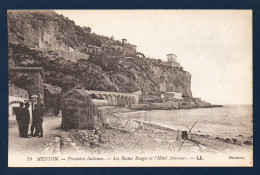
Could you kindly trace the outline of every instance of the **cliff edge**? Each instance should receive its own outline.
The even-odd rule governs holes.
[[[160,87],[163,85],[166,92],[171,91],[181,92],[183,96],[192,97],[190,88],[191,74],[181,68],[175,68],[161,64],[161,60],[145,58],[144,54],[136,52],[136,46],[129,43],[124,44],[112,37],[101,36],[91,32],[91,28],[78,26],[71,20],[52,11],[36,11],[30,10],[28,11],[8,11],[8,27],[9,65],[22,66],[39,66],[44,68],[47,83],[61,87],[70,87],[86,89],[121,92],[134,92],[140,90],[145,94],[155,94],[161,90]]]

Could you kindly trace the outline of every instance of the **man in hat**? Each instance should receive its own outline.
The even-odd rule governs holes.
[[[43,117],[44,113],[43,104],[38,104],[35,108],[33,119],[35,121],[36,127],[36,131],[34,135],[32,136],[34,136],[37,137],[35,136],[43,137],[43,129],[42,125],[43,121]],[[33,133],[33,129],[31,134],[32,135]]]
[[[19,121],[21,121],[22,131],[22,136],[20,137],[25,138],[29,138],[28,135],[28,131],[30,119],[30,115],[29,108],[30,105],[27,101],[25,104],[25,108],[24,108],[21,116],[21,120]]]
[[[23,102],[20,102],[20,107],[17,109],[16,114],[16,119],[18,124],[19,136],[21,137],[22,136],[22,132],[21,119],[23,114],[23,110],[24,104]]]

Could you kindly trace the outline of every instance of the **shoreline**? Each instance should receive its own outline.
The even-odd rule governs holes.
[[[251,136],[247,137],[246,137],[240,134],[237,136],[231,136],[227,135],[227,136],[212,135],[200,133],[192,133],[192,135],[199,137],[207,138],[208,139],[220,141],[220,142],[233,144],[241,146],[249,145],[253,145],[253,140],[250,139],[253,138],[253,133]],[[170,126],[169,126],[156,122],[147,121],[134,118],[130,120],[137,122],[137,123],[141,123],[147,126],[159,129],[167,130],[177,132],[177,130],[186,131],[188,131],[188,129],[178,128]],[[125,108],[126,111],[122,112],[120,112],[114,111],[113,115],[122,114],[127,114],[144,113],[150,111],[159,111],[162,109],[150,110],[134,110]],[[198,108],[191,108],[194,109],[200,109]],[[121,118],[121,119],[125,117],[120,116]],[[171,109],[174,110],[176,109]],[[177,109],[180,110],[182,109]]]
[[[133,110],[139,110],[137,111],[141,110],[145,111],[160,110],[176,110],[187,109],[191,109],[208,108],[217,108],[224,107],[224,105],[217,105],[201,106],[184,107],[177,107],[173,105],[166,105],[163,103],[153,103],[149,104],[135,104],[130,106],[130,109]]]
[[[50,127],[51,129],[45,137],[35,144],[35,148],[37,147],[39,154],[43,154],[50,153],[46,149],[56,144],[55,139],[57,137],[61,138],[60,151],[62,155],[78,153],[90,155],[121,154],[134,154],[138,155],[147,154],[154,154],[158,153],[167,154],[199,153],[208,154],[206,153],[215,154],[220,152],[239,151],[247,152],[251,150],[253,146],[241,146],[229,143],[226,143],[216,139],[212,139],[206,136],[202,137],[203,136],[192,135],[196,141],[196,142],[187,139],[179,151],[181,141],[176,141],[177,132],[175,128],[165,126],[161,126],[155,123],[142,122],[146,127],[135,132],[136,129],[139,125],[137,120],[130,120],[124,119],[119,113],[118,117],[113,114],[118,114],[118,111],[123,112],[131,112],[131,110],[124,108],[111,108],[106,115],[109,120],[109,124],[112,128],[101,131],[102,140],[101,144],[97,144],[93,146],[90,145],[89,140],[84,140],[87,135],[91,133],[91,130],[79,130],[75,129],[67,130],[60,130],[56,128],[60,123],[61,118],[53,117],[48,120],[56,127]],[[10,130],[17,134],[17,128],[9,127]],[[17,125],[17,122],[11,122],[10,125]],[[49,126],[46,122],[44,127]],[[118,122],[114,121],[119,118]],[[31,138],[35,140],[39,138]],[[13,146],[17,146],[14,142]],[[42,151],[38,150],[42,147]],[[54,123],[51,121],[57,121]],[[31,139],[27,140],[31,142]]]
[[[251,145],[248,140],[246,141],[242,141],[234,138],[226,137],[220,137],[211,135],[201,134],[191,133],[191,136],[197,140],[200,144],[205,145],[206,145],[207,139],[214,140],[216,140],[220,141],[224,143],[228,143],[241,146],[250,145]],[[133,119],[133,121],[138,122],[136,123],[142,124],[146,126],[151,127],[158,129],[166,130],[176,132],[178,132],[178,130],[182,132],[188,132],[188,128],[187,130],[183,130],[169,126],[165,126],[165,125],[154,122],[149,122],[142,120]],[[242,143],[245,142],[246,144]]]
[[[219,138],[207,135],[191,134],[185,142],[181,148],[181,145],[183,140],[177,140],[178,128],[166,126],[159,123],[140,120],[123,116],[123,114],[132,113],[140,114],[148,111],[139,111],[126,108],[108,107],[99,107],[105,111],[103,111],[105,122],[110,127],[99,130],[101,137],[101,142],[91,146],[90,140],[88,139],[91,134],[92,130],[83,130],[73,129],[64,131],[60,131],[55,129],[55,133],[61,138],[61,153],[64,154],[80,152],[80,153],[93,154],[125,154],[130,153],[136,154],[159,153],[159,152],[167,154],[187,153],[201,153],[205,154],[209,153],[217,154],[215,153],[236,152],[247,152],[252,150],[252,145],[245,145],[237,143],[233,143],[233,139]],[[94,138],[98,138],[98,135],[94,135]]]

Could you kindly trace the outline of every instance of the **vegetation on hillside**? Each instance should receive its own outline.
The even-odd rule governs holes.
[[[75,63],[65,59],[55,52],[45,49],[40,50],[35,47],[39,41],[39,37],[43,31],[47,30],[54,32],[55,36],[68,45],[76,50],[84,53],[88,44],[99,46],[103,42],[114,42],[114,44],[120,44],[120,42],[107,37],[98,35],[92,32],[90,28],[77,26],[73,21],[52,11],[8,11],[9,43],[9,65],[22,66],[32,66],[43,67],[45,73],[46,83],[58,86],[64,88],[70,87],[84,89],[110,91],[131,93],[140,90],[144,93],[149,94],[156,94],[159,90],[159,78],[162,74],[166,74],[166,86],[167,91],[176,91],[181,92],[187,96],[191,96],[190,85],[190,79],[191,77],[189,73],[180,69],[168,67],[161,64],[159,60],[144,58],[139,58],[135,56],[131,58],[124,58],[123,55],[110,55],[110,53],[104,53],[101,55],[91,55],[88,60],[79,60]]]

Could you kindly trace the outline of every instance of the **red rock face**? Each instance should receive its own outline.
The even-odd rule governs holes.
[[[43,67],[46,77],[46,82],[60,87],[69,86],[94,90],[110,91],[131,93],[140,90],[146,94],[156,94],[160,89],[160,84],[163,84],[163,90],[179,92],[191,98],[192,94],[190,89],[191,75],[182,69],[164,65],[158,60],[137,56],[135,51],[130,48],[123,47],[121,41],[116,41],[107,37],[87,32],[83,28],[76,26],[74,22],[59,15],[52,11],[8,11],[8,37],[9,44],[14,44],[8,48],[13,48],[12,55],[9,59],[10,63],[20,66],[36,66]],[[106,49],[98,54],[89,53],[90,51],[89,46],[94,47],[98,49],[106,46]],[[122,47],[120,52],[113,52],[114,46]],[[161,74],[164,74],[164,80],[160,80]],[[15,44],[23,45],[15,48]],[[49,53],[52,49],[56,54]],[[22,51],[21,47],[27,48]]]

